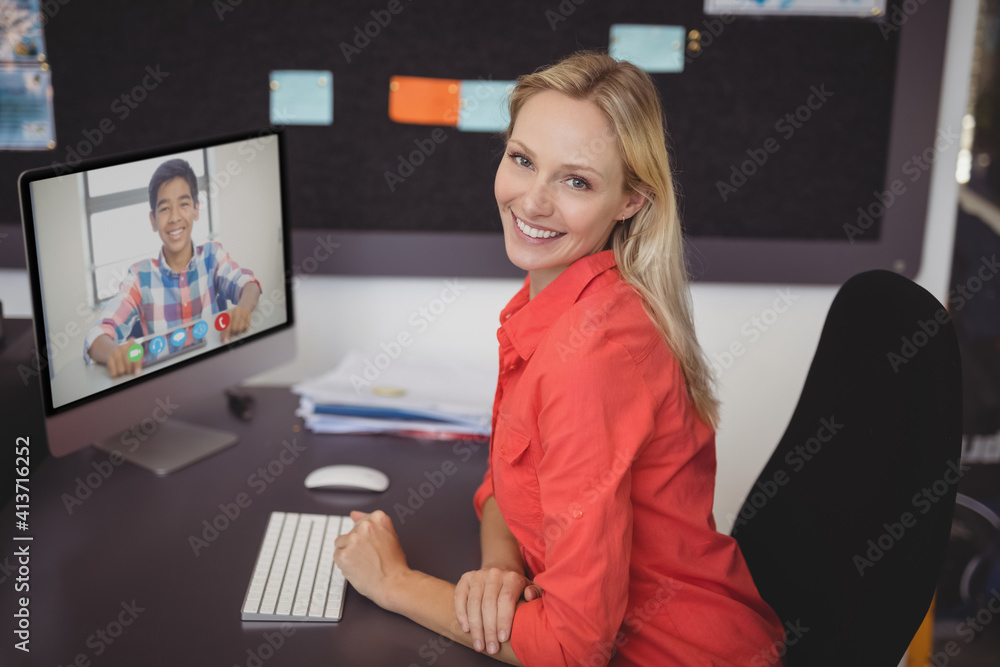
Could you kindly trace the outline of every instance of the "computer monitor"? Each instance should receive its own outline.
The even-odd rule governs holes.
[[[268,130],[23,172],[18,185],[33,304],[35,338],[49,449],[54,456],[64,456],[91,443],[162,475],[235,443],[236,435],[183,420],[202,401],[251,376],[295,357],[289,230],[285,204],[283,134]]]

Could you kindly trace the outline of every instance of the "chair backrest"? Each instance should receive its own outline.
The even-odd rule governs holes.
[[[914,283],[889,271],[868,271],[846,281],[832,304],[798,404],[784,435],[744,503],[733,530],[760,593],[786,625],[786,665],[897,665],[930,606],[947,545],[960,470],[961,440],[961,373],[957,339],[947,312],[933,296]]]

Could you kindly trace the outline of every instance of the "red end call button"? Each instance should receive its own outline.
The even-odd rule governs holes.
[[[220,332],[228,328],[230,321],[230,316],[228,312],[224,312],[219,314],[215,320],[215,328]]]

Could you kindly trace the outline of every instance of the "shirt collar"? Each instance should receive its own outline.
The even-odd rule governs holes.
[[[601,286],[618,279],[618,271],[609,271],[616,266],[614,250],[605,250],[580,258],[574,262],[533,298],[529,299],[530,275],[526,277],[522,287],[500,314],[500,324],[514,348],[523,359],[529,358],[550,326],[572,306],[576,303],[590,284],[599,280]]]
[[[161,247],[158,259],[159,267],[161,272],[170,277],[177,277],[181,274],[173,270],[168,264],[164,257],[162,244]],[[193,242],[191,240],[192,255],[187,266],[185,268],[185,272],[190,272],[197,257],[197,252]]]

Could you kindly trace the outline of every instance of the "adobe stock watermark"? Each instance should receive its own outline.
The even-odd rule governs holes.
[[[961,311],[1000,271],[1000,266],[995,254],[988,258],[984,255],[980,257],[980,263],[977,269],[962,283],[954,287],[949,293],[949,304],[953,312]]]
[[[879,28],[884,40],[888,41],[893,34],[899,32],[901,28],[928,0],[904,0],[901,4],[897,5],[893,4],[887,15],[882,20],[878,21]]]
[[[389,0],[384,9],[369,11],[372,19],[361,25],[355,25],[352,43],[341,41],[339,47],[348,65],[352,62],[352,58],[357,56],[375,40],[379,37],[383,29],[387,28],[395,16],[399,15],[406,8],[400,0]]]
[[[283,283],[290,286],[293,291],[297,290],[305,280],[317,271],[322,264],[326,262],[341,245],[332,241],[332,236],[328,233],[325,237],[317,236],[312,251],[304,257],[299,264],[294,264],[285,271]],[[230,352],[235,351],[249,340],[247,334],[264,325],[267,320],[280,308],[284,308],[286,303],[285,288],[275,287],[269,291],[266,296],[263,292],[251,316],[251,329],[244,334],[230,340],[226,349]]]
[[[720,180],[716,181],[716,188],[724,203],[743,186],[766,164],[771,156],[780,150],[781,145],[775,137],[768,137],[759,148],[749,148],[746,152],[749,158],[739,164],[731,163],[730,174],[727,181]],[[776,121],[773,129],[780,134],[784,141],[788,141],[813,117],[814,113],[820,110],[835,93],[827,90],[825,82],[818,87],[814,85],[810,87],[810,93],[803,104]]]
[[[379,346],[382,351],[376,354],[373,359],[365,358],[363,371],[360,375],[356,373],[351,375],[350,381],[356,392],[360,395],[362,389],[370,387],[392,363],[396,359],[400,357],[404,350],[414,343],[415,336],[423,333],[447,310],[449,305],[455,302],[467,288],[467,285],[460,285],[458,278],[445,280],[440,295],[411,313],[408,321],[413,330],[402,330],[390,342],[381,341]]]
[[[41,373],[48,370],[50,362],[54,362],[63,351],[88,331],[87,325],[91,324],[97,317],[97,311],[85,302],[79,302],[76,308],[76,315],[83,320],[83,327],[77,320],[71,320],[60,328],[49,333],[46,345],[46,353],[44,357],[38,350],[34,350],[32,356],[27,361],[18,364],[17,371],[24,386],[28,386],[31,379],[39,377]]]
[[[145,609],[139,606],[134,598],[129,602],[122,601],[120,605],[121,609],[111,621],[95,630],[85,641],[86,646],[92,652],[80,652],[68,664],[80,667],[86,667],[92,664],[92,658],[99,658],[124,634],[126,629],[133,625]]]
[[[948,323],[951,319],[949,314],[943,307],[936,311],[933,319],[923,320],[918,320],[915,331],[909,336],[901,336],[901,345],[898,352],[891,351],[887,353],[887,360],[894,373],[898,374],[901,367],[907,364],[918,354],[919,350],[927,345],[934,336],[941,330],[942,326]]]
[[[939,308],[932,319],[918,321],[912,334],[901,336],[899,352],[891,351],[887,353],[887,360],[894,372],[899,373],[901,367],[909,363],[951,319],[951,314],[943,308]],[[994,254],[989,258],[982,256],[978,269],[964,282],[951,289],[949,293],[949,302],[953,312],[960,312],[1000,271],[1000,266]]]
[[[859,206],[857,210],[858,216],[855,223],[844,223],[842,227],[848,240],[853,244],[856,238],[862,236],[873,226],[875,221],[883,217],[890,207],[907,192],[907,184],[901,179],[894,179],[885,191],[873,190],[873,200],[865,207]],[[960,135],[952,132],[950,125],[946,130],[939,129],[934,143],[919,154],[914,154],[901,167],[902,173],[909,176],[909,182],[913,183],[920,179],[923,174],[930,170],[940,154],[947,151],[958,142]]]
[[[684,64],[689,65],[704,53],[705,49],[711,47],[722,34],[727,26],[733,23],[737,16],[731,13],[721,13],[713,17],[702,20],[702,29],[698,30],[697,45],[696,49],[687,48]],[[755,0],[744,0],[740,5],[752,4]]]
[[[759,341],[763,333],[767,332],[778,320],[779,316],[787,312],[800,297],[792,293],[791,288],[775,290],[777,296],[773,301],[771,307],[763,309],[760,314],[750,318],[740,325],[739,331],[744,338],[732,341],[724,351],[712,353],[710,361],[717,377],[734,365],[736,359],[743,356],[753,344]]]
[[[728,512],[726,519],[730,524],[728,532],[733,532],[736,528],[745,525],[779,493],[781,488],[787,485],[791,479],[790,473],[783,468],[777,468],[769,479],[758,480],[748,496],[747,500],[737,515]],[[785,455],[784,462],[791,469],[791,473],[798,473],[811,461],[819,455],[825,445],[829,443],[846,426],[837,422],[835,415],[828,418],[822,418],[814,436],[807,438],[804,443],[797,445]]]
[[[867,540],[865,552],[854,555],[852,559],[860,577],[865,576],[865,570],[872,567],[903,539],[908,529],[916,526],[919,516],[909,511],[903,511],[897,521],[883,522],[884,532],[872,539]],[[957,486],[965,472],[960,464],[950,461],[941,477],[928,486],[924,487],[911,498],[911,505],[922,515],[928,514],[938,502],[948,494],[951,488]]]
[[[255,160],[260,152],[277,151],[277,141],[267,139],[285,127],[284,123],[276,125],[268,126],[259,130],[256,135],[241,142],[237,147],[237,153],[242,157],[239,161],[234,159],[228,160],[223,168],[216,169],[209,175],[208,192],[209,198],[215,198],[242,174],[244,168]],[[284,107],[274,115],[284,121],[294,120],[294,115],[289,115]]]
[[[978,610],[974,616],[968,616],[954,627],[956,632],[967,644],[972,643],[978,634],[984,631],[987,626],[991,624],[1000,611],[1000,591],[994,588],[990,590],[990,596],[983,607]],[[941,651],[935,652],[928,657],[929,663],[935,667],[947,667],[953,658],[961,652],[963,646],[954,640],[950,640],[943,646]]]
[[[690,65],[704,53],[705,49],[715,44],[717,39],[723,34],[725,27],[732,23],[736,17],[732,14],[725,13],[709,19],[703,19],[703,30],[698,30],[697,47],[686,49],[685,58],[685,65]]]
[[[654,593],[643,601],[632,606],[626,613],[623,619],[622,628],[618,631],[613,640],[598,644],[593,649],[588,660],[582,663],[588,667],[599,667],[608,664],[618,651],[630,641],[631,637],[637,635],[647,623],[662,612],[664,607],[673,599],[682,588],[681,584],[669,577],[658,580]]]
[[[395,171],[384,170],[384,177],[390,192],[395,192],[397,185],[404,183],[427,159],[434,154],[438,146],[447,140],[448,136],[442,128],[434,128],[426,139],[415,139],[413,143],[416,148],[405,155],[401,153],[397,155],[398,163]]]
[[[251,506],[254,498],[248,492],[238,492],[232,501],[218,504],[219,513],[201,521],[199,532],[189,534],[188,543],[195,557],[200,556],[202,552],[219,539],[220,535],[235,523],[245,510]],[[249,475],[246,482],[247,486],[254,491],[255,496],[260,496],[295,462],[306,448],[298,444],[294,437],[291,441],[283,440],[281,450],[276,457]]]
[[[405,504],[397,502],[392,508],[400,525],[404,525],[408,518],[414,516],[445,484],[458,470],[458,465],[469,461],[475,452],[480,449],[481,445],[472,441],[458,441],[452,447],[452,454],[459,459],[459,464],[451,459],[444,460],[438,468],[425,471],[424,475],[425,481],[420,482],[416,487],[410,485]]]
[[[412,662],[406,667],[428,667],[435,664],[455,643],[452,639],[442,636],[431,638],[418,648],[417,654],[423,660],[420,663]]]
[[[544,12],[544,16],[551,30],[556,31],[560,23],[567,21],[569,17],[573,15],[578,7],[584,4],[587,0],[561,0],[555,10],[549,8]]]
[[[582,518],[589,507],[599,502],[603,496],[617,487],[622,478],[632,465],[634,458],[620,451],[616,451],[613,459],[605,470],[598,476],[590,478],[580,488],[580,492],[575,501],[567,505],[565,510],[552,516],[550,520],[545,522],[543,529],[535,532],[536,537],[541,541],[548,543],[554,542],[562,536],[564,532],[572,528],[574,521]]]
[[[69,4],[72,0],[41,0],[39,7],[42,15],[41,18],[41,23],[43,27],[58,14],[61,8]]]
[[[268,661],[286,644],[286,640],[295,634],[294,624],[287,622],[282,622],[277,630],[263,633],[263,641],[255,648],[247,648],[246,653],[246,659],[242,664],[246,667],[262,667]],[[240,667],[238,663],[234,663],[234,667]]]
[[[325,237],[321,236],[316,237],[312,252],[302,259],[299,264],[293,264],[291,268],[286,271],[286,281],[290,282],[293,290],[297,289],[304,280],[318,271],[319,267],[326,262],[342,244],[333,242],[331,234],[327,234]]]
[[[3,584],[12,579],[18,572],[18,567],[16,562],[14,563],[11,562],[11,557],[8,553],[4,558],[2,562],[0,562],[0,584]]]
[[[161,71],[159,63],[155,66],[145,66],[145,76],[130,90],[124,92],[111,102],[109,110],[120,121],[124,121],[171,73]],[[94,149],[101,144],[105,137],[117,129],[112,117],[105,117],[100,120],[95,128],[82,131],[83,139],[74,145],[67,146],[65,159],[61,163],[52,162],[56,175],[61,175],[69,172],[71,167],[79,165],[82,159],[92,154]]]
[[[768,667],[780,663],[782,659],[787,653],[788,647],[796,645],[810,628],[802,625],[801,619],[797,619],[794,623],[790,621],[785,621],[785,635],[783,639],[772,643],[770,647],[762,650],[751,659],[750,667]]]
[[[69,516],[95,493],[126,460],[120,449],[110,452],[106,460],[91,462],[92,471],[75,479],[76,484],[72,492],[64,492],[60,497]],[[172,402],[169,394],[165,399],[157,398],[151,414],[121,434],[119,442],[130,454],[134,452],[159,430],[160,426],[169,419],[181,405]]]
[[[212,6],[216,13],[218,20],[223,23],[226,18],[226,14],[235,10],[235,8],[242,4],[243,0],[213,0]]]
[[[571,328],[565,342],[561,340],[556,343],[555,347],[561,361],[565,361],[582,347],[589,338],[598,332],[612,314],[618,310],[618,301],[613,299],[606,302],[601,308],[595,309],[591,308],[584,313],[582,322],[575,323]]]
[[[400,153],[396,156],[397,164],[394,171],[385,170],[383,174],[389,191],[393,192],[410,177],[435,153],[440,145],[446,142],[449,136],[442,128],[434,128],[426,138],[412,141],[415,148],[407,153]],[[444,124],[457,125],[463,113],[471,114],[477,110],[481,104],[495,102],[492,92],[487,86],[473,85],[469,87],[473,94],[462,96],[459,108],[449,108],[444,115]],[[492,82],[490,77],[479,77],[478,82]]]

